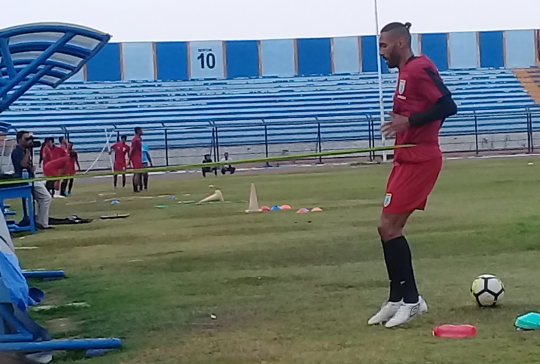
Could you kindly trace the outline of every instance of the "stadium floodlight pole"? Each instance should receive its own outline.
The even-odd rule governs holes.
[[[374,0],[374,12],[375,16],[376,36],[377,63],[378,71],[379,100],[381,125],[384,123],[385,116],[384,109],[383,91],[382,82],[382,66],[380,54],[379,38],[380,36],[379,32],[378,9],[378,1]],[[386,141],[385,136],[381,134],[382,147],[386,145]],[[383,162],[387,162],[387,153],[385,149],[383,152]]]

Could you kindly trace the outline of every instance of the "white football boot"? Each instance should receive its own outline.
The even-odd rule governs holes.
[[[368,321],[368,325],[373,325],[380,324],[386,322],[392,318],[396,314],[403,303],[402,299],[401,301],[397,302],[390,302],[388,301],[383,303],[379,311],[372,317]]]
[[[401,325],[411,320],[418,315],[422,313],[427,312],[428,308],[426,302],[420,295],[417,303],[410,304],[402,303],[401,305],[393,317],[387,322],[386,321],[385,327],[389,328]]]

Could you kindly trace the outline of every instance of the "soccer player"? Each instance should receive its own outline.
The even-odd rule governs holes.
[[[57,176],[61,176],[65,175],[66,168],[69,168],[70,161],[76,158],[76,154],[72,151],[66,156],[61,157],[53,160],[44,165],[44,174],[49,177]]]
[[[385,327],[394,327],[405,323],[427,310],[427,304],[418,292],[413,269],[410,247],[404,235],[403,229],[410,215],[416,210],[425,210],[428,197],[434,187],[442,167],[442,154],[439,144],[439,129],[446,118],[457,113],[457,107],[450,92],[444,84],[435,65],[426,56],[414,56],[411,47],[410,23],[390,23],[381,30],[380,41],[380,54],[385,60],[389,68],[399,68],[398,82],[393,99],[393,110],[390,121],[381,125],[381,133],[387,137],[395,137],[395,145],[412,144],[416,146],[394,150],[393,166],[388,181],[378,230],[382,243],[384,257],[390,282],[390,293],[388,299],[377,313],[367,321],[369,325],[385,323]]]
[[[126,171],[126,167],[127,165],[126,160],[131,148],[127,144],[127,137],[128,136],[124,135],[121,137],[121,141],[115,143],[111,148],[109,152],[110,155],[114,149],[115,153],[115,157],[113,169],[115,172],[122,171]],[[117,187],[117,183],[118,175],[114,175],[113,180],[114,189]],[[122,187],[125,187],[126,183],[126,178],[125,174],[122,174]]]
[[[58,146],[54,145],[54,140],[51,146],[51,150],[53,159],[56,159],[67,156],[69,155],[66,146],[64,145],[65,141],[65,137],[60,137],[59,140],[60,145]]]
[[[42,166],[42,164],[46,163],[53,159],[52,152],[51,148],[54,142],[54,138],[50,137],[46,137],[48,138],[45,138],[40,150],[40,156],[39,165]]]
[[[64,137],[59,137],[58,139],[59,143],[59,147],[53,144],[51,145],[52,159],[58,159],[64,157],[69,156],[66,145],[67,141]],[[61,190],[60,189],[60,182],[62,181],[57,180],[56,181],[52,181],[53,188],[52,193],[53,197],[66,197],[60,194],[55,196],[55,191]]]
[[[143,134],[142,128],[136,127],[134,130],[135,134],[131,141],[130,162],[134,170],[141,169],[142,167],[142,141],[141,137]],[[139,187],[139,182],[142,177],[140,173],[134,173],[132,183],[134,192],[140,192]]]
[[[78,153],[73,147],[73,143],[68,141],[68,153],[72,154],[73,156],[67,166],[63,174],[67,176],[72,176],[76,174],[77,168],[76,170],[75,164],[80,172],[81,169],[78,158]],[[60,193],[62,196],[71,195],[74,181],[74,178],[70,178],[68,179],[64,179],[61,184],[60,189]],[[65,191],[67,187],[67,192]]]
[[[148,166],[153,167],[153,163],[149,152],[149,147],[146,143],[142,143],[142,166],[143,168],[147,168]],[[145,172],[141,174],[141,178],[139,180],[139,186],[141,190],[142,190],[144,186],[144,190],[148,190],[148,185],[149,173]]]
[[[50,137],[45,138],[40,151],[40,160],[39,162],[40,166],[43,166],[54,159],[53,155],[52,148],[54,144],[54,138]],[[53,197],[55,193],[55,181],[48,181],[44,184],[47,190]]]

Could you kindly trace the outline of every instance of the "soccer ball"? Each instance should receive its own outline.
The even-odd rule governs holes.
[[[471,293],[475,302],[481,307],[488,307],[495,306],[503,298],[505,291],[504,285],[501,280],[494,275],[488,274],[484,274],[479,276],[473,281],[471,289]]]

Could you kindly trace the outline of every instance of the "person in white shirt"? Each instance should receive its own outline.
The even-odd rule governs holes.
[[[226,173],[227,172],[231,172],[229,173],[234,174],[236,168],[230,164],[226,165],[221,166],[221,172],[224,176]],[[232,160],[229,156],[228,152],[225,152],[224,154],[224,158],[221,159],[221,162],[227,162],[232,161]]]

